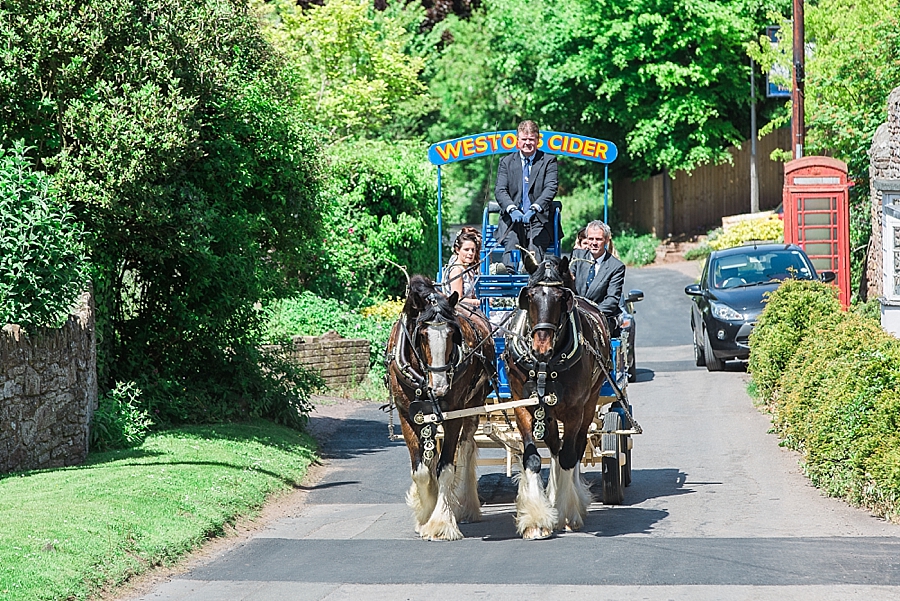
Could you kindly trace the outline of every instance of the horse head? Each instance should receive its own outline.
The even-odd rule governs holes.
[[[436,398],[443,397],[449,391],[452,380],[453,370],[459,358],[462,335],[454,309],[459,299],[456,291],[448,298],[437,289],[433,282],[422,276],[414,276],[410,282],[410,292],[404,311],[415,323],[412,338],[416,353],[421,363],[421,368],[427,373],[428,385]]]
[[[556,345],[557,336],[564,327],[569,315],[575,308],[575,298],[571,288],[572,275],[569,271],[569,261],[567,257],[561,259],[549,254],[539,264],[527,253],[523,253],[525,267],[530,275],[528,285],[520,292],[518,300],[519,308],[527,312],[529,323],[533,324],[530,331],[533,353],[538,360],[546,360],[550,358]]]

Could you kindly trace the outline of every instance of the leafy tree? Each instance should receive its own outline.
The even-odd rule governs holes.
[[[810,47],[805,66],[806,155],[828,154],[847,162],[849,176],[856,184],[851,190],[851,220],[852,270],[857,282],[864,271],[865,250],[870,234],[869,163],[868,153],[875,130],[886,120],[885,108],[888,95],[900,82],[900,2],[893,0],[882,2],[859,2],[855,0],[820,0],[817,4],[808,6],[805,15],[806,40]],[[772,48],[766,38],[750,48],[750,52],[766,69],[776,62],[789,71],[792,41],[791,35],[782,35],[778,48]],[[789,122],[791,108],[789,103],[783,108],[782,123]],[[791,32],[790,20],[782,18],[782,32]]]
[[[320,6],[312,5],[304,10],[291,0],[276,0],[257,6],[267,25],[265,34],[288,58],[292,76],[293,96],[298,105],[333,137],[359,136],[365,134],[373,138],[392,117],[398,106],[414,101],[426,90],[418,78],[424,64],[424,60],[405,51],[411,40],[409,25],[422,17],[422,10],[394,10],[377,13],[368,3],[355,0],[327,0]]]
[[[453,42],[444,49],[430,84],[431,93],[440,100],[440,117],[430,131],[430,138],[451,137],[474,129],[511,128],[522,118],[531,118],[547,129],[567,130],[614,141],[621,150],[614,168],[638,177],[667,169],[671,171],[729,159],[727,147],[745,140],[749,132],[749,65],[744,48],[765,23],[765,11],[788,4],[783,0],[641,0],[625,3],[608,0],[486,0],[483,13],[475,13],[467,25],[448,18],[445,26]],[[577,173],[591,171],[591,167],[569,164],[566,170],[577,175],[561,186],[561,192],[592,183]]]
[[[406,285],[405,275],[392,262],[406,267],[410,273],[436,274],[437,270],[436,182],[433,169],[427,161],[424,145],[415,142],[389,143],[372,140],[347,142],[332,147],[328,154],[330,167],[325,196],[327,200],[323,226],[325,233],[319,276],[313,284],[317,291],[330,297],[344,297],[360,295],[402,294]]]
[[[81,226],[72,216],[71,207],[61,200],[51,178],[45,173],[34,171],[23,143],[19,142],[10,149],[0,148],[0,324],[17,323],[32,333],[41,326],[57,327],[64,322],[72,305],[87,283],[87,267]]]
[[[136,381],[159,421],[226,419],[260,414],[295,422],[303,408],[275,378],[280,372],[255,350],[260,318],[254,304],[287,292],[288,275],[303,275],[317,254],[320,221],[318,148],[290,100],[279,60],[260,33],[258,21],[241,0],[50,0],[3,2],[0,17],[0,141],[23,138],[43,165],[53,172],[60,191],[86,229],[98,307],[98,342],[102,384]],[[300,373],[295,380],[302,398],[312,382]]]

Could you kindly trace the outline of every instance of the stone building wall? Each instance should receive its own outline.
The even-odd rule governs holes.
[[[882,192],[876,188],[876,180],[900,180],[900,87],[893,90],[889,96],[887,105],[888,113],[887,121],[876,130],[869,152],[870,162],[871,207],[872,233],[868,251],[867,272],[868,298],[877,298],[883,295],[882,220]]]
[[[316,370],[322,377],[329,388],[336,389],[355,385],[364,379],[368,372],[369,366],[370,343],[363,339],[344,339],[332,331],[319,337],[297,336],[289,347],[269,346],[265,347],[266,350],[279,352],[292,363]]]
[[[33,336],[29,336],[16,325],[5,325],[0,333],[0,473],[76,465],[84,461],[89,449],[89,428],[97,402],[96,349],[94,311],[91,295],[86,292],[65,325],[58,329],[43,329]]]

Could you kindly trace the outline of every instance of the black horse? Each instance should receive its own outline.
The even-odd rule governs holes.
[[[448,298],[437,289],[432,281],[422,276],[413,276],[410,281],[409,294],[400,318],[393,327],[388,344],[388,377],[389,391],[401,417],[401,429],[410,454],[413,482],[407,494],[407,503],[413,511],[417,533],[426,540],[455,540],[463,538],[457,522],[480,521],[481,513],[477,492],[475,431],[478,424],[478,416],[443,420],[443,413],[481,405],[489,392],[494,374],[494,348],[489,324],[482,314],[457,305],[458,297],[455,292]],[[444,444],[437,455],[435,435],[440,422],[444,432]]]
[[[580,463],[586,448],[588,431],[596,413],[598,396],[604,379],[604,367],[610,368],[610,337],[605,318],[595,306],[576,297],[568,260],[549,255],[539,264],[526,253],[524,265],[531,276],[519,296],[519,312],[512,329],[516,333],[507,337],[505,358],[513,400],[536,399],[537,405],[516,408],[516,419],[524,449],[518,487],[516,524],[519,534],[527,539],[546,538],[556,530],[582,528],[591,497],[590,492],[580,473]],[[551,452],[551,470],[546,492],[540,476],[541,460],[535,440],[542,440]],[[559,424],[563,425],[563,435],[560,439]]]

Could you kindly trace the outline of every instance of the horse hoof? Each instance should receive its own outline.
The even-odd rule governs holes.
[[[523,540],[542,540],[550,538],[552,534],[552,530],[548,528],[532,527],[527,528],[523,534]]]

